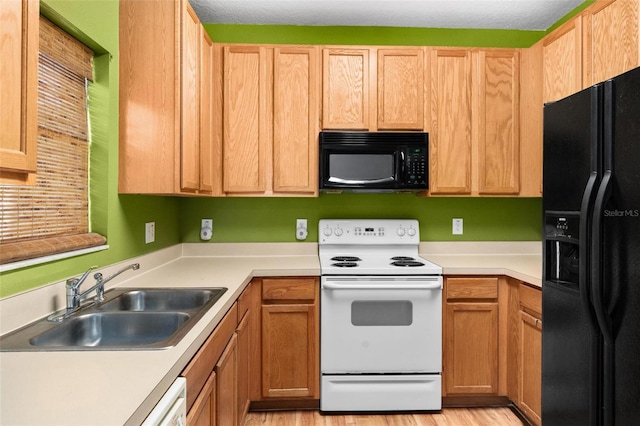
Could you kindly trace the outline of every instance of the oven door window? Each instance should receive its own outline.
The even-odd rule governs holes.
[[[356,185],[393,183],[396,180],[395,175],[396,160],[394,153],[377,153],[373,154],[351,153],[331,153],[329,156],[329,170],[328,181],[337,184],[356,184]]]
[[[351,303],[351,323],[355,326],[410,326],[413,321],[413,305],[411,301],[405,300],[391,300],[387,301],[373,300],[358,300]]]

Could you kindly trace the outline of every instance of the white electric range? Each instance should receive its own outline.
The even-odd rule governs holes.
[[[321,390],[320,407],[322,411],[390,411],[439,410],[441,406],[442,311],[442,269],[419,256],[419,225],[417,220],[368,220],[321,220],[319,224],[319,251],[321,274]]]

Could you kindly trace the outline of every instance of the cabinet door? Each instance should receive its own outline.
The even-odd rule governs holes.
[[[182,42],[181,57],[181,138],[180,142],[181,150],[180,188],[184,191],[193,192],[199,189],[200,168],[199,163],[199,116],[200,112],[199,105],[199,70],[200,24],[195,12],[186,0],[182,13],[181,38]]]
[[[32,0],[1,0],[0,5],[0,73],[0,107],[2,112],[0,116],[0,166],[3,171],[25,173],[36,171],[37,129],[37,79],[39,32],[39,2]],[[3,173],[2,177],[10,177]]]
[[[341,129],[368,130],[370,126],[370,79],[369,49],[350,49],[324,48],[323,53],[323,112],[322,129]]]
[[[561,99],[582,89],[582,19],[572,19],[543,40],[543,102],[555,101]]]
[[[273,114],[273,192],[307,193],[312,194],[317,192],[318,159],[317,140],[319,130],[318,65],[318,49],[314,47],[280,47],[274,49]]]
[[[446,395],[463,394],[496,394],[498,389],[498,342],[497,338],[498,322],[498,303],[447,303],[446,307],[445,332],[445,356],[443,369]]]
[[[216,425],[221,426],[237,426],[238,419],[237,384],[237,336],[234,334],[217,363],[215,369],[216,377]]]
[[[199,133],[200,144],[199,147],[199,168],[200,172],[199,181],[199,192],[204,193],[213,193],[213,137],[214,131],[213,118],[213,85],[214,73],[213,58],[214,54],[212,41],[203,27],[199,26],[201,35],[200,46],[200,67],[199,72],[200,92],[199,96],[200,102]]]
[[[639,0],[610,0],[598,2],[585,11],[583,20],[585,45],[583,62],[584,66],[584,77],[583,86],[587,87],[613,77],[640,65],[639,59]]]
[[[478,52],[479,81],[478,88],[479,92],[478,119],[479,123],[478,142],[478,193],[483,194],[515,194],[519,193],[520,175],[520,155],[519,102],[519,54],[515,49],[506,50],[482,50]]]
[[[431,53],[431,119],[430,142],[430,194],[471,194],[471,155],[472,133],[472,77],[471,70],[472,64],[471,51],[460,49],[433,49]]]
[[[521,320],[520,325],[521,344],[520,351],[520,390],[519,394],[520,398],[518,405],[529,419],[530,419],[537,425],[541,425],[541,355],[542,321],[521,310],[520,315]]]
[[[262,346],[263,350],[262,373],[263,397],[306,397],[317,398],[319,377],[318,364],[318,329],[317,306],[313,304],[262,305]]]
[[[379,48],[377,55],[377,89],[378,119],[377,128],[383,130],[407,129],[412,130],[422,130],[424,126],[424,53],[423,48],[403,49],[387,49]]]
[[[238,406],[237,410],[238,416],[238,424],[244,424],[244,417],[248,410],[250,401],[249,394],[249,383],[251,378],[250,361],[251,340],[250,319],[253,313],[248,310],[238,325],[237,331],[238,351],[237,357],[238,363],[238,377],[237,381],[238,385],[237,397]]]
[[[271,106],[268,94],[268,74],[267,51],[265,47],[257,46],[225,46],[224,51],[224,94],[223,119],[224,191],[230,193],[255,193],[264,192],[266,188],[267,151],[270,144],[270,134]]]
[[[215,426],[216,400],[216,373],[212,371],[204,386],[187,415],[187,426]]]

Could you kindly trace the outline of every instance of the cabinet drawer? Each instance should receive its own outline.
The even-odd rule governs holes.
[[[187,410],[190,410],[195,401],[221,355],[225,347],[235,332],[238,320],[237,315],[237,304],[234,304],[227,313],[200,349],[182,372],[181,375],[187,379]]]
[[[490,277],[464,278],[446,278],[446,299],[497,299],[498,295],[498,277]]]
[[[531,287],[525,284],[519,284],[519,293],[520,303],[521,307],[530,311],[533,313],[537,314],[538,318],[541,318],[542,299],[541,290]]]
[[[262,286],[262,300],[316,300],[317,278],[311,278],[293,278],[263,279]]]

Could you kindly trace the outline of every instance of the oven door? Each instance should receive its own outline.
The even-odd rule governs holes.
[[[323,276],[321,288],[321,374],[414,373],[437,373],[441,372],[442,342],[442,276],[403,277],[337,276]]]

